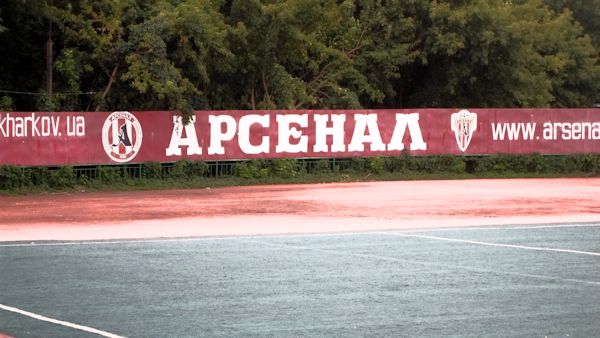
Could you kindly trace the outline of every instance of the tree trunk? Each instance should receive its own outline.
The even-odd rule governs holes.
[[[95,111],[97,112],[99,111],[101,107],[101,103],[104,102],[105,99],[110,91],[111,88],[117,73],[119,67],[118,63],[113,69],[110,76],[109,81],[106,87],[102,93],[100,102],[96,107]]]

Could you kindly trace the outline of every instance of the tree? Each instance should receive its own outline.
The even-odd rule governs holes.
[[[189,117],[193,109],[385,108],[462,106],[483,107],[585,107],[600,101],[600,71],[598,62],[600,13],[600,0],[317,0],[7,0],[0,3],[0,90],[27,92],[35,95],[7,94],[10,105],[21,110],[49,109],[72,110],[179,110]],[[50,102],[45,95],[45,45],[51,31],[54,48],[54,94]]]
[[[281,1],[235,0],[223,7],[227,22],[232,28],[232,49],[236,57],[236,65],[240,70],[232,79],[231,85],[239,84],[241,88],[240,96],[242,105],[249,108],[305,108],[324,107],[335,108],[360,107],[357,93],[373,91],[360,73],[353,67],[352,60],[365,41],[366,33],[353,17],[354,5],[352,1],[335,1],[303,0]]]
[[[210,85],[213,69],[225,69],[229,66],[227,60],[232,59],[232,54],[224,43],[228,30],[215,2],[203,0],[187,0],[174,5],[166,1],[160,3],[158,11],[138,24],[131,26],[128,44],[129,49],[125,57],[127,68],[121,79],[129,82],[130,86],[146,97],[146,103],[151,106],[167,109],[175,109],[189,114],[193,108],[209,108],[205,92]]]
[[[78,79],[71,77],[67,83],[74,84],[79,83],[97,94],[96,109],[168,109],[179,110],[189,117],[192,109],[207,108],[202,90],[209,86],[211,62],[219,68],[231,54],[223,44],[226,28],[218,10],[218,4],[212,1],[194,0],[179,1],[155,0],[151,1],[133,0],[113,1],[109,0],[82,1],[69,1],[55,5],[55,15],[65,36],[65,44],[56,68],[63,69],[65,74],[80,75]],[[66,72],[73,69],[77,72]]]
[[[70,73],[62,72],[72,75],[66,77],[71,84],[78,83],[84,88],[91,92],[97,93],[93,107],[89,104],[86,110],[93,109],[110,108],[125,109],[121,106],[126,99],[132,106],[136,106],[136,101],[128,101],[132,96],[127,85],[121,82],[120,78],[126,66],[126,57],[128,50],[132,48],[129,44],[130,27],[143,20],[153,13],[156,2],[150,1],[122,0],[118,1],[103,0],[89,1],[80,0],[76,1],[62,1],[54,4],[54,14],[56,23],[64,34],[64,43],[63,50],[57,62],[60,70],[61,61],[78,70]],[[111,99],[110,94],[114,87],[118,88],[118,94]]]
[[[20,94],[10,93],[11,100],[16,109],[31,110],[37,109],[37,99],[43,95],[43,88],[45,80],[45,44],[48,38],[49,24],[48,6],[43,2],[32,0],[8,0],[0,2],[0,13],[2,21],[3,30],[0,34],[0,72],[0,90],[16,92]]]
[[[545,3],[558,13],[563,13],[568,16],[572,13],[573,18],[582,26],[585,33],[590,36],[593,46],[595,49],[596,60],[600,59],[600,0],[545,0]],[[597,104],[600,102],[600,90],[597,85],[594,91],[580,91],[579,86],[579,75],[587,78],[586,82],[593,81],[598,82],[597,73],[591,70],[594,66],[586,65],[585,69],[578,68],[577,66],[572,66],[572,76],[564,81],[564,86],[570,89],[566,96],[575,100],[582,100],[581,96],[588,97],[590,102]],[[577,55],[577,61],[589,63],[590,61],[580,55]]]
[[[600,65],[598,61],[598,51],[594,47],[590,37],[574,19],[570,11],[566,11],[559,13],[553,13],[539,1],[532,1],[539,6],[537,10],[539,16],[549,19],[542,22],[537,29],[525,29],[525,33],[532,38],[531,42],[537,53],[541,56],[545,71],[551,81],[553,100],[550,105],[561,107],[589,107],[600,101]]]
[[[545,3],[557,12],[571,11],[576,21],[583,27],[586,34],[590,35],[596,49],[600,52],[600,0],[545,0]]]
[[[430,13],[431,26],[427,28],[424,40],[425,55],[424,62],[414,71],[426,82],[416,87],[409,101],[413,106],[467,106],[506,107],[587,106],[591,104],[592,93],[597,93],[599,71],[591,42],[574,22],[568,13],[556,14],[551,11],[539,0],[507,2],[502,0],[483,1],[475,0],[463,2],[439,1],[431,2]]]
[[[364,28],[366,33],[365,44],[356,58],[355,65],[359,72],[365,76],[376,91],[369,97],[362,96],[361,103],[368,107],[397,108],[407,106],[411,88],[422,79],[415,78],[415,64],[426,57],[422,39],[425,33],[425,24],[428,20],[430,0],[412,1],[401,0],[379,1],[362,0],[357,2],[355,16]]]

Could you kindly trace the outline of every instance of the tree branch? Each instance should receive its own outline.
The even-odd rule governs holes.
[[[335,62],[335,60],[332,60],[324,66],[316,77],[311,81],[307,84],[307,88],[314,86],[314,88],[309,92],[308,96],[310,97],[320,92],[322,87],[321,79],[329,73]],[[363,47],[363,41],[368,27],[364,26],[362,31],[354,46],[350,49],[343,52],[345,57],[351,60],[354,56],[355,53]],[[296,104],[296,109],[300,108],[301,103]]]
[[[253,79],[251,90],[251,106],[252,110],[256,110],[255,95],[255,83]]]
[[[105,100],[109,92],[116,77],[117,72],[120,64],[116,64],[112,71],[110,75],[109,81],[106,87],[102,93],[100,98],[100,102],[96,107],[95,111],[98,112],[100,109],[102,104]]]
[[[266,103],[270,106],[271,102],[271,98],[269,92],[268,80],[267,79],[263,70],[262,75],[262,79],[264,91],[265,99]]]

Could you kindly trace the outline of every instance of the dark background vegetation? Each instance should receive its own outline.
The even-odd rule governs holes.
[[[32,111],[37,110],[72,111],[173,109],[188,114],[194,109],[233,109],[475,107],[589,107],[600,102],[600,0],[167,0],[2,0],[0,6],[0,110]],[[53,96],[47,96],[46,44],[50,35],[53,42]]]

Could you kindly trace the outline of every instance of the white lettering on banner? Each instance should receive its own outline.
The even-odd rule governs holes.
[[[306,135],[302,135],[302,131],[289,125],[296,124],[303,128],[308,128],[308,115],[288,114],[283,115],[279,114],[275,117],[278,123],[278,142],[276,146],[276,153],[302,153],[308,151],[308,138]],[[290,137],[299,140],[297,143],[293,144],[290,143]]]
[[[544,122],[543,127],[542,136],[543,140],[551,141],[558,140],[574,141],[581,140],[600,140],[600,122]],[[537,123],[532,122],[524,123],[491,123],[492,133],[492,137],[494,141],[501,141],[506,139],[511,141],[516,140],[532,141],[541,139],[536,134],[536,129]]]
[[[600,140],[600,122],[583,122],[565,123],[557,122],[553,123],[547,121],[544,125],[543,136],[545,140]]]
[[[351,142],[348,147],[348,151],[364,151],[364,143],[370,143],[370,151],[385,151],[386,147],[381,138],[377,121],[377,114],[356,114],[354,117],[356,123]]]
[[[225,154],[225,149],[222,144],[223,141],[228,141],[232,140],[236,133],[236,123],[235,119],[231,116],[227,115],[209,115],[210,133],[210,145],[208,149],[208,154],[212,155],[216,154],[221,155]],[[225,125],[225,131],[223,131],[223,125]]]
[[[533,140],[535,137],[536,123],[492,123],[492,136],[494,141],[499,140],[503,140],[506,138],[509,140]]]
[[[261,125],[264,128],[269,128],[270,115],[246,115],[240,118],[239,124],[238,141],[241,150],[246,154],[254,154],[269,153],[269,136],[267,135],[262,136],[262,142],[258,145],[252,145],[250,142],[250,130],[252,125],[255,124]]]
[[[346,115],[341,114],[325,115],[316,114],[313,118],[316,124],[315,128],[315,144],[313,148],[313,152],[342,152],[346,151],[346,147],[344,140],[345,133],[344,126],[346,118]],[[327,136],[332,136],[333,142],[330,150],[327,142]],[[332,127],[327,127],[330,117],[332,122]]]
[[[272,132],[270,128],[271,114],[252,114],[239,117],[239,123],[232,115],[208,115],[210,140],[207,155],[226,155],[226,143],[235,139],[237,134],[237,144],[242,153],[250,155],[267,154],[271,151],[270,146],[276,136],[275,152],[295,154],[309,152],[309,136],[304,129],[309,128],[309,120],[310,114],[277,114],[275,118],[277,122],[277,130]],[[348,151],[361,152],[365,150],[365,143],[369,143],[369,150],[377,152],[402,150],[405,148],[403,140],[408,128],[411,141],[410,150],[427,150],[427,145],[423,139],[419,123],[419,113],[395,115],[396,122],[390,143],[386,145],[381,137],[378,118],[378,114],[354,114],[354,128],[349,145],[345,144],[346,131],[345,126],[347,114],[313,114],[314,126],[314,145],[311,150],[315,153],[344,152]],[[182,156],[181,147],[187,147],[187,155],[201,155],[202,151],[197,136],[195,116],[188,125],[184,126],[181,117],[173,117],[173,129],[169,145],[166,149],[166,156]],[[251,132],[260,133],[260,144],[251,144]],[[264,130],[257,132],[256,124]]]
[[[406,128],[408,128],[411,137],[410,150],[426,150],[428,145],[424,142],[419,122],[419,113],[413,113],[411,114],[396,114],[396,123],[391,140],[388,146],[388,151],[397,150],[404,150],[404,145],[403,140]]]
[[[551,141],[560,140],[572,141],[583,140],[600,140],[600,122],[544,122],[543,127],[542,136],[543,140]],[[540,139],[539,133],[536,137],[536,131],[537,123],[533,122],[521,122],[517,123],[491,123],[492,133],[492,137],[494,141],[502,141],[504,140],[515,141],[521,140],[526,141],[534,141]]]
[[[73,137],[74,136],[79,136],[77,137],[85,136],[85,118],[82,116],[74,116],[70,117],[67,117],[66,122],[67,120],[67,136]]]
[[[62,132],[60,129],[61,116],[40,116],[35,113],[32,113],[28,116],[11,116],[10,112],[4,116],[0,115],[0,135],[6,138],[17,137],[21,138],[28,137],[57,137],[62,136]],[[85,128],[83,125],[82,134],[85,135]],[[84,120],[79,122],[85,124]]]
[[[202,150],[199,145],[195,127],[196,118],[194,115],[186,126],[183,125],[183,118],[180,116],[173,116],[173,122],[174,126],[169,146],[166,150],[166,156],[181,156],[181,147],[187,147],[186,155],[202,155]],[[185,130],[186,137],[183,137],[183,133]]]

